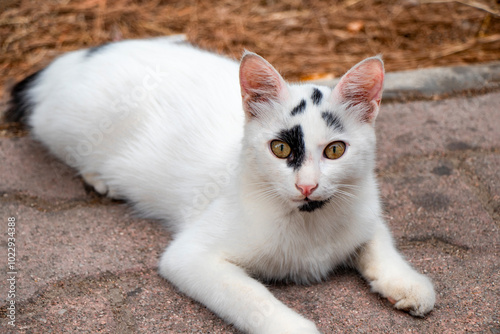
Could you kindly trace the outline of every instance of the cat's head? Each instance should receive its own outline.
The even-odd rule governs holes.
[[[329,202],[349,199],[349,194],[361,188],[364,179],[373,172],[375,156],[375,142],[374,123],[379,109],[382,93],[384,70],[382,60],[377,57],[369,58],[359,63],[346,73],[334,89],[312,85],[297,85],[287,84],[276,70],[263,58],[253,53],[246,53],[242,59],[240,67],[240,82],[246,121],[244,144],[244,162],[253,179],[262,190],[262,195],[277,198],[293,209],[310,212],[320,209]]]

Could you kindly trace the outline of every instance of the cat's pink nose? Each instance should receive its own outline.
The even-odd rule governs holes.
[[[308,185],[295,184],[296,188],[306,197],[308,197],[318,188],[318,184]]]

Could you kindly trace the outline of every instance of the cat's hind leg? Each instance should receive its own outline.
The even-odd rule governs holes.
[[[120,198],[119,197],[117,193],[107,185],[103,179],[101,178],[99,173],[95,173],[89,172],[91,173],[83,173],[82,176],[83,180],[89,185],[93,187],[97,193],[101,194],[101,195],[116,199]]]

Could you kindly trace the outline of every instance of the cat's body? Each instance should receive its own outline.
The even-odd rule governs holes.
[[[131,201],[142,214],[166,221],[176,235],[158,264],[160,273],[180,289],[241,329],[256,333],[315,333],[315,325],[281,304],[260,282],[251,277],[309,283],[325,279],[338,264],[354,265],[371,284],[373,289],[413,314],[421,316],[432,309],[435,297],[431,282],[413,270],[396,251],[382,216],[374,172],[375,150],[374,124],[382,91],[383,69],[380,59],[371,58],[353,68],[335,89],[310,85],[288,85],[266,61],[254,54],[245,54],[240,67],[234,61],[187,46],[158,40],[144,40],[109,44],[99,49],[81,50],[62,57],[17,88],[10,114],[21,116],[20,106],[28,111],[27,121],[35,138],[43,143],[57,156],[77,169],[99,192]]]

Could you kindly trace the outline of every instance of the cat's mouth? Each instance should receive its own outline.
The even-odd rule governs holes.
[[[297,202],[301,203],[300,204],[298,208],[300,212],[312,212],[322,208],[323,206],[329,202],[331,198],[329,198],[325,200],[312,200],[307,197],[305,197],[305,198]]]

